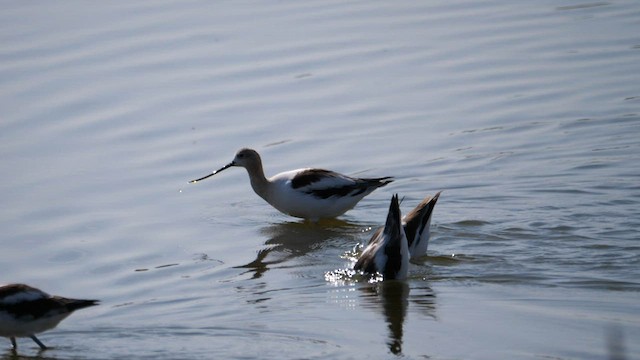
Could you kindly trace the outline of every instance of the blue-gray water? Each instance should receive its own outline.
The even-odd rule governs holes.
[[[53,349],[40,354],[30,339],[19,340],[20,355],[62,359],[193,359],[197,358],[294,359],[430,358],[437,359],[632,359],[640,356],[640,6],[640,1],[460,1],[323,1],[3,2],[0,14],[0,283],[24,282],[59,295],[102,299],[100,307],[80,311],[39,338]],[[359,176],[395,176],[397,181],[373,193],[335,223],[309,226],[275,211],[251,191],[244,169],[232,169],[194,186],[186,182],[229,162],[238,148],[251,145],[262,154],[267,174],[312,165]],[[435,210],[429,256],[411,267],[408,282],[373,286],[330,277],[351,264],[345,254],[370,237],[370,228],[383,224],[391,194],[400,193],[404,212],[437,190],[444,190]],[[11,358],[9,341],[0,339],[0,357]]]

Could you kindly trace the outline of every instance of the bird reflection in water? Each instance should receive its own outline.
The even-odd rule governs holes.
[[[402,355],[403,335],[403,330],[404,322],[410,301],[414,307],[416,304],[424,314],[429,317],[435,319],[435,294],[428,286],[412,289],[416,294],[410,296],[410,288],[407,282],[395,280],[389,280],[370,284],[363,285],[360,289],[362,292],[363,306],[367,308],[371,308],[381,312],[385,319],[389,331],[387,344],[390,352],[396,355]]]
[[[261,278],[267,270],[277,265],[305,255],[321,247],[328,241],[332,239],[343,239],[350,234],[354,233],[353,229],[357,229],[361,226],[340,220],[332,219],[317,223],[302,222],[287,222],[269,225],[261,230],[261,234],[269,239],[264,243],[265,247],[259,250],[255,259],[247,264],[235,267],[249,269],[242,274],[252,273],[252,279]]]

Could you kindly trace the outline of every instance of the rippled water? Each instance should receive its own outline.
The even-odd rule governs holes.
[[[54,348],[40,354],[29,339],[19,340],[20,355],[51,359],[180,358],[330,358],[539,359],[632,359],[640,355],[640,242],[640,4],[632,1],[430,2],[335,1],[233,2],[158,2],[5,2],[0,17],[0,170],[4,176],[0,188],[0,283],[25,282],[54,294],[101,299],[103,305],[79,312],[39,339]],[[245,171],[234,168],[194,186],[186,182],[229,162],[238,147],[253,146],[262,154],[267,174],[307,166],[323,167],[358,176],[395,176],[397,181],[375,192],[338,220],[311,226],[276,212],[251,191]],[[411,266],[409,281],[372,285],[331,277],[350,268],[349,252],[384,221],[391,193],[400,193],[404,212],[437,190],[444,190],[435,210],[429,256]],[[8,339],[0,348],[1,358],[12,358]]]

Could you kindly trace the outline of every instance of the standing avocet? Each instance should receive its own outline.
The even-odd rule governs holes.
[[[276,209],[288,215],[313,221],[326,218],[333,218],[343,214],[354,207],[360,200],[376,189],[384,186],[393,181],[392,177],[372,178],[354,178],[327,170],[311,168],[298,169],[280,173],[268,179],[265,176],[260,156],[255,150],[244,148],[237,152],[232,162],[208,175],[189,182],[194,183],[212,176],[228,168],[235,166],[243,167],[247,170],[253,190],[261,197]]]
[[[354,270],[358,270],[371,275],[378,273],[383,276],[383,280],[403,280],[407,278],[409,262],[409,251],[407,238],[402,223],[397,194],[392,197],[385,226],[380,228],[375,231],[369,243],[360,256],[354,266]]]
[[[430,235],[430,227],[433,211],[441,192],[442,191],[436,193],[433,197],[429,196],[425,197],[421,203],[417,206],[403,218],[404,229],[408,240],[409,250],[411,259],[416,259],[425,255],[427,251]]]
[[[99,304],[97,300],[84,300],[70,299],[57,296],[52,296],[38,289],[22,284],[11,284],[0,287],[0,336],[10,338],[13,349],[17,349],[16,337],[29,337],[40,346],[43,350],[47,348],[34,334],[43,332],[54,328],[64,319],[76,310]]]

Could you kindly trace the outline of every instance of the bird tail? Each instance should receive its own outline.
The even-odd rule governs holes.
[[[398,195],[394,194],[391,201],[386,222],[384,229],[384,232],[394,233],[398,232],[402,229],[401,222],[401,213],[399,207]]]
[[[71,312],[88,307],[99,305],[100,300],[92,300],[76,299],[72,299],[57,297],[60,302],[64,304],[67,309]]]
[[[408,214],[405,216],[408,218],[412,217],[416,217],[420,219],[420,228],[423,229],[426,224],[431,217],[436,204],[442,191],[438,191],[433,197],[427,197],[417,206]]]
[[[405,216],[405,229],[407,234],[410,250],[412,253],[412,258],[422,256],[426,251],[428,246],[430,221],[436,204],[442,191],[436,193],[433,197],[427,197],[417,206]]]
[[[380,177],[382,178],[377,178],[369,179],[371,182],[372,183],[377,185],[377,187],[381,187],[385,186],[390,183],[394,181],[394,178],[392,177]]]

